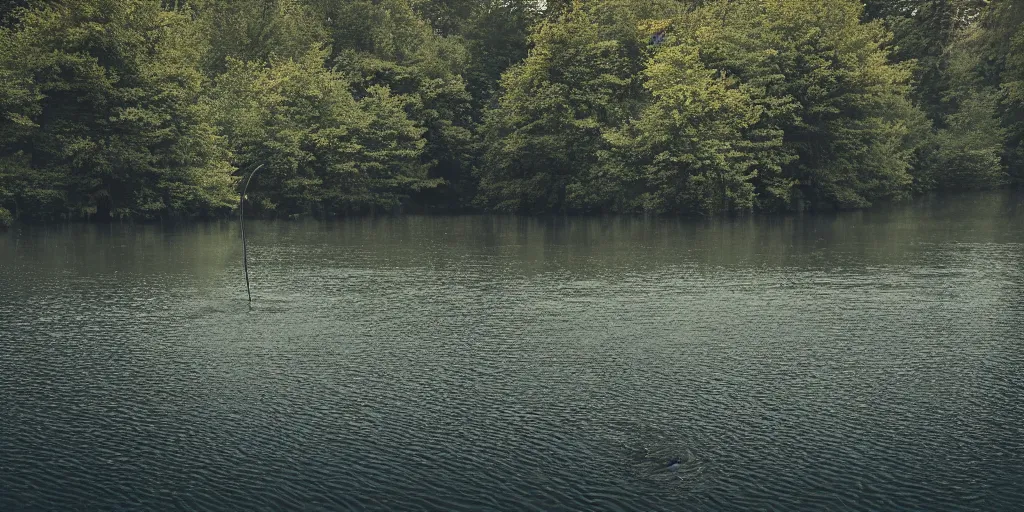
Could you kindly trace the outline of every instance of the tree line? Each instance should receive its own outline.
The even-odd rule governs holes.
[[[28,220],[205,217],[229,214],[237,205],[239,176],[264,163],[249,193],[249,210],[264,216],[332,216],[402,210],[692,214],[857,208],[935,190],[996,187],[1024,181],[1024,1],[1007,0],[612,0],[14,0],[0,8],[0,223],[16,217]]]

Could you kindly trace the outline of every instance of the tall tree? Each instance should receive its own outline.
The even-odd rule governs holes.
[[[1024,56],[1024,3],[1007,1],[993,3],[960,32],[950,45],[945,55],[948,66],[944,71],[943,116],[938,123],[939,129],[934,150],[934,170],[937,186],[956,188],[1000,185],[1008,179],[1021,181],[1024,176],[1024,106],[1020,86],[1023,73]]]
[[[937,129],[917,178],[928,188],[959,189],[997,186],[1005,183],[1007,179],[1003,158],[1008,134],[1000,119],[1000,93],[997,84],[986,83],[978,71],[978,52],[984,36],[984,29],[977,24],[964,29],[950,45],[944,57],[946,61],[943,79],[942,104],[943,111],[937,122]]]
[[[706,30],[697,33],[713,41],[723,41],[701,50],[708,66],[738,77],[741,81],[764,89],[766,113],[757,127],[769,133],[778,130],[784,134],[782,157],[794,157],[781,165],[783,179],[759,185],[776,196],[782,205],[817,208],[868,206],[874,200],[908,194],[911,178],[909,171],[916,144],[912,127],[924,121],[910,100],[911,66],[892,63],[885,48],[889,35],[880,23],[861,23],[862,6],[854,0],[774,0],[767,2],[721,0],[703,7],[730,28],[721,37]],[[788,190],[784,187],[787,182],[794,186]]]
[[[345,76],[324,66],[328,50],[313,49],[300,59],[273,59],[269,65],[230,61],[227,72],[219,77],[212,95],[211,108],[217,123],[231,142],[237,165],[244,168],[263,163],[267,166],[251,196],[258,210],[283,214],[310,214],[326,216],[355,212],[387,211],[398,206],[418,189],[436,185],[436,180],[429,179],[421,158],[424,145],[423,130],[405,114],[403,101],[379,85],[366,90],[358,100],[352,96],[349,82]]]
[[[610,209],[620,211],[711,213],[733,210],[751,210],[756,200],[753,179],[757,173],[756,152],[747,132],[760,120],[762,109],[750,95],[750,91],[736,80],[703,66],[696,47],[689,44],[673,44],[653,57],[644,73],[644,85],[654,98],[638,117],[621,130],[610,130],[606,136],[613,147],[604,153],[604,164],[587,184],[585,193],[598,194],[592,201],[611,200]]]
[[[1012,177],[1018,183],[1024,183],[1024,3],[1005,1],[994,5],[981,22],[988,35],[987,40],[988,51],[978,54],[988,56],[988,68],[985,73],[985,78],[991,83],[998,76],[1000,92],[1002,93],[1001,114],[1002,123],[1008,134],[1005,159]]]
[[[69,7],[55,3],[25,12],[17,28],[0,30],[0,102],[6,114],[0,121],[0,143],[5,149],[0,171],[0,186],[7,202],[23,217],[147,217],[215,212],[231,206],[230,171],[227,155],[200,102],[203,78],[198,65],[205,49],[190,17],[186,13],[162,11],[157,3],[139,0],[86,0]]]
[[[368,1],[309,0],[312,7],[325,21],[333,46],[331,62],[348,77],[356,95],[361,96],[374,87],[384,87],[402,101],[408,117],[425,130],[426,145],[420,156],[431,178],[440,180],[443,186],[426,188],[416,202],[438,204],[452,209],[464,206],[475,193],[472,172],[474,146],[472,100],[463,77],[469,57],[461,39],[442,37],[420,18],[407,0]]]
[[[890,44],[893,58],[899,61],[913,61],[915,78],[914,96],[922,105],[932,120],[942,124],[944,115],[949,114],[944,98],[949,85],[949,48],[964,30],[976,21],[989,1],[984,0],[868,0],[865,9],[865,19],[883,21],[894,34]]]
[[[603,127],[620,123],[624,116],[620,99],[631,83],[630,66],[623,44],[613,40],[604,40],[590,14],[584,9],[576,9],[554,20],[543,22],[532,39],[534,49],[523,63],[510,69],[502,78],[499,106],[488,114],[484,128],[487,147],[485,162],[481,169],[481,199],[484,204],[503,210],[540,212],[579,209],[588,206],[578,202],[584,196],[573,192],[583,186],[577,182],[597,161],[597,155],[606,145],[602,135]]]
[[[473,97],[475,116],[479,122],[485,109],[491,106],[502,73],[527,57],[530,30],[540,19],[540,10],[532,0],[485,0],[466,23],[460,34],[464,39],[469,55],[469,62],[464,73],[467,83],[467,89]]]

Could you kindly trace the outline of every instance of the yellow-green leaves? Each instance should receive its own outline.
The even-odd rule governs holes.
[[[488,113],[484,128],[487,151],[480,176],[481,203],[502,210],[539,212],[594,209],[595,203],[582,192],[589,192],[586,177],[598,163],[598,154],[605,146],[602,131],[623,121],[626,113],[622,107],[631,82],[630,65],[623,43],[602,38],[599,28],[587,10],[575,9],[556,20],[543,23],[533,38],[534,47],[530,55],[523,63],[512,68],[502,78],[498,108]]]
[[[613,0],[594,0],[575,7],[539,28],[531,57],[503,77],[500,105],[488,121],[488,164],[482,173],[482,188],[490,204],[509,209],[544,210],[692,212],[711,213],[755,208],[856,207],[884,197],[899,197],[909,190],[913,146],[908,128],[918,114],[909,100],[910,68],[890,62],[884,46],[888,36],[878,23],[860,23],[861,6],[854,0],[720,0],[689,9],[670,3],[637,5]],[[650,44],[644,27],[658,27],[658,44]]]
[[[231,62],[226,73],[218,78],[211,97],[211,109],[218,125],[229,141],[238,167],[245,168],[264,163],[266,168],[250,191],[258,204],[290,213],[333,214],[393,207],[415,190],[437,184],[428,178],[420,157],[425,145],[424,130],[406,116],[403,98],[392,95],[385,86],[371,86],[359,101],[353,97],[348,80],[342,74],[325,68],[326,50],[314,48],[299,59],[276,59],[266,66],[254,63]]]
[[[197,66],[202,46],[192,42],[191,20],[185,12],[164,12],[156,4],[140,0],[88,0],[70,8],[56,4],[25,12],[17,29],[0,32],[0,77],[16,86],[0,98],[11,110],[0,130],[5,151],[18,156],[6,160],[0,182],[20,215],[34,217],[95,215],[102,218],[129,216],[186,215],[225,209],[232,204],[227,154],[200,104],[203,77]]]

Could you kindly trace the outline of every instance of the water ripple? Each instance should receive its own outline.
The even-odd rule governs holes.
[[[441,232],[478,233],[490,218],[397,220],[375,232],[359,225],[258,225],[253,231],[254,306],[251,312],[240,291],[234,231],[216,226],[159,235],[180,252],[146,242],[142,227],[110,238],[70,235],[56,245],[28,235],[14,248],[0,244],[0,419],[0,510],[65,509],[308,510],[1010,510],[1024,502],[1024,350],[1024,243],[1019,232],[973,230],[955,243],[943,242],[925,222],[914,235],[889,247],[878,244],[905,225],[880,223],[829,246],[788,245],[797,235],[783,231],[768,245],[757,225],[714,233],[639,223],[599,229],[604,250],[589,237],[592,224],[563,228],[501,225],[476,241],[453,241]],[[62,244],[79,247],[88,260],[65,260]]]

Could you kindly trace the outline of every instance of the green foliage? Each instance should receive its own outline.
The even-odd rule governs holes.
[[[370,71],[386,62],[403,67],[417,67],[433,77],[456,74],[461,70],[465,60],[464,49],[456,41],[438,36],[429,25],[416,14],[408,0],[309,0],[312,10],[323,20],[334,49],[333,57],[337,57],[343,68],[361,72],[368,65]],[[366,58],[373,62],[361,62]]]
[[[80,0],[14,0],[0,8],[0,213],[25,219],[159,217],[227,214],[237,204],[235,171],[266,164],[249,193],[256,213],[333,215],[412,208],[461,210],[470,207],[519,212],[632,212],[710,214],[759,210],[854,208],[939,188],[993,187],[1024,179],[1024,2],[974,0],[679,0]]]
[[[14,24],[17,18],[18,12],[28,6],[30,0],[8,0],[1,4],[0,5],[0,27],[8,27]]]
[[[10,211],[0,206],[0,228],[5,228],[11,226],[14,220],[12,215]]]
[[[999,113],[1003,126],[1007,131],[1007,143],[1004,154],[1004,161],[1007,165],[1013,179],[1018,183],[1024,183],[1024,4],[1017,2],[1000,2],[993,7],[982,25],[989,34],[988,40],[989,50],[981,55],[988,56],[988,62],[995,62],[1000,64],[998,68],[998,87],[1003,95]]]
[[[602,127],[613,126],[625,117],[620,100],[630,83],[629,64],[623,45],[616,41],[603,40],[588,12],[582,9],[573,11],[556,20],[544,22],[533,39],[534,49],[525,61],[509,70],[501,79],[502,93],[497,109],[488,112],[484,128],[487,150],[480,176],[481,201],[500,210],[540,212],[585,209],[590,206],[581,192],[587,186],[579,181],[597,162],[597,155],[606,145],[602,133]]]
[[[217,78],[210,100],[211,112],[229,141],[238,166],[244,169],[267,164],[252,192],[252,200],[264,210],[325,215],[393,208],[414,191],[437,184],[428,178],[421,157],[424,146],[423,130],[406,116],[403,100],[381,86],[371,86],[360,100],[354,99],[345,76],[324,67],[327,50],[312,49],[299,60],[275,59],[268,65],[230,61],[227,72]]]
[[[978,72],[978,53],[984,33],[980,26],[972,26],[965,30],[947,49],[946,83],[942,101],[946,113],[940,118],[941,126],[936,132],[926,165],[922,166],[920,179],[935,188],[960,189],[997,186],[1006,182],[1006,175],[1002,158],[1008,132],[1001,126],[999,111],[1000,95],[996,88],[986,83]]]
[[[980,14],[989,1],[983,0],[872,0],[867,3],[865,17],[883,21],[893,33],[892,43],[893,57],[898,60],[913,63],[916,86],[913,95],[933,120],[941,124],[949,112],[944,97],[949,86],[949,48]]]
[[[969,188],[998,186],[1006,182],[1006,167],[1017,173],[1021,166],[1020,142],[1024,135],[1019,99],[1015,100],[1015,84],[1022,62],[1021,27],[1024,22],[1024,10],[1019,2],[989,2],[985,0],[902,0],[898,2],[868,2],[868,14],[883,21],[894,30],[895,57],[915,63],[915,96],[933,122],[935,131],[921,151],[922,159],[914,174],[919,186],[925,188]]]
[[[913,154],[912,135],[908,127],[918,114],[909,100],[910,76],[909,66],[892,64],[883,48],[888,35],[878,23],[859,23],[861,5],[851,0],[778,0],[736,11],[723,1],[708,7],[720,16],[730,16],[731,35],[723,53],[710,56],[708,62],[758,88],[763,87],[768,104],[759,128],[783,133],[783,155],[796,157],[780,166],[783,181],[765,184],[782,203],[812,207],[863,207],[880,198],[904,196],[911,182],[909,169]],[[783,184],[787,182],[795,185],[787,195]],[[740,58],[744,48],[752,54]]]
[[[1001,158],[1006,131],[1001,127],[997,115],[998,99],[992,91],[973,91],[958,99],[959,109],[945,118],[945,127],[937,132],[933,160],[926,169],[931,173],[932,187],[957,189],[990,187],[1005,184],[1007,178]]]
[[[695,46],[685,43],[674,45],[660,52],[652,59],[644,73],[645,85],[654,99],[636,120],[623,129],[609,131],[608,138],[612,145],[606,165],[602,167],[595,182],[605,182],[603,187],[614,199],[614,210],[624,211],[713,213],[723,211],[752,209],[756,201],[753,180],[757,173],[756,152],[748,139],[748,132],[759,120],[763,110],[737,81],[704,66]]]
[[[485,110],[493,105],[491,101],[497,92],[501,74],[514,64],[520,62],[527,57],[530,29],[539,19],[540,13],[530,0],[490,0],[484,2],[465,23],[460,33],[469,54],[469,60],[463,75],[467,83],[467,90],[473,98],[475,120],[480,120]]]
[[[355,93],[362,96],[375,87],[383,87],[402,100],[403,107],[411,120],[424,129],[425,146],[420,159],[440,187],[429,187],[416,197],[414,202],[436,204],[449,208],[458,208],[469,202],[475,193],[472,175],[474,145],[472,101],[461,72],[466,68],[469,57],[460,39],[441,37],[418,15],[407,0],[388,0],[381,2],[362,0],[343,2],[314,0],[315,8],[326,21],[334,44],[333,61],[338,69],[347,76]]]
[[[878,199],[906,195],[912,180],[908,171],[916,149],[911,127],[921,116],[909,100],[910,69],[906,66],[891,64],[883,47],[888,35],[879,24],[860,24],[860,5],[851,0],[779,0],[771,2],[714,2],[695,10],[651,4],[627,17],[630,4],[609,0],[578,8],[540,28],[531,57],[503,77],[504,94],[494,116],[488,119],[489,156],[480,185],[493,205],[512,210],[591,209],[674,211],[715,211],[761,207],[862,207]],[[646,65],[642,31],[644,16],[675,16],[667,24],[675,37]],[[607,155],[608,165],[597,166],[596,155]]]
[[[412,0],[412,7],[419,17],[431,25],[434,30],[445,36],[461,34],[467,22],[482,6],[483,2],[476,0]]]
[[[0,31],[0,79],[4,84],[0,99],[5,115],[0,122],[0,143],[5,149],[0,168],[0,186],[20,217],[147,217],[217,212],[231,205],[228,157],[200,102],[203,76],[195,65],[203,48],[195,43],[197,34],[186,13],[161,11],[154,3],[139,1],[92,0],[78,3],[73,9],[55,5],[25,12],[17,28]]]
[[[206,69],[216,73],[223,72],[229,59],[244,61],[266,62],[273,58],[300,58],[311,46],[328,43],[327,31],[315,10],[299,0],[207,0],[199,2],[200,20],[209,40],[210,50],[205,60]]]

